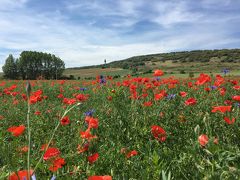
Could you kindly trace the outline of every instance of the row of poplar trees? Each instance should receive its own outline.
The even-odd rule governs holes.
[[[56,55],[41,52],[31,51],[23,51],[20,55],[20,57],[16,59],[10,54],[6,60],[4,65],[2,68],[4,73],[4,77],[10,79],[36,79],[40,77],[44,79],[60,79],[65,68],[65,64],[64,63],[60,58],[55,56]]]

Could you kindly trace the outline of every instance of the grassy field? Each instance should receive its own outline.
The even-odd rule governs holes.
[[[177,63],[173,63],[172,61],[158,62],[147,62],[146,61],[145,66],[139,66],[138,68],[138,72],[141,76],[142,74],[142,73],[147,71],[151,69],[153,70],[156,69],[161,69],[165,72],[167,72],[165,76],[171,76],[173,75],[177,77],[187,77],[189,76],[189,72],[194,72],[194,75],[197,76],[201,73],[206,73],[216,75],[214,74],[220,73],[224,69],[229,69],[230,71],[229,75],[238,76],[240,75],[240,64],[238,63],[222,63],[218,61],[211,60],[210,62],[204,63],[201,62],[197,63],[198,62],[184,63],[179,62]],[[72,75],[76,78],[81,77],[81,78],[90,77],[95,77],[100,74],[104,75],[108,75],[112,76],[117,75],[124,76],[132,73],[132,71],[128,69],[114,68],[108,68],[104,69],[98,68],[93,68],[89,69],[67,69],[64,71],[64,75],[68,76]],[[151,74],[146,74],[148,75],[143,75],[144,76],[148,76]]]
[[[22,179],[26,179],[26,173],[27,167],[33,170],[37,179],[50,179],[55,176],[58,180],[73,179],[93,180],[92,176],[100,176],[104,179],[130,179],[134,180],[143,179],[184,179],[188,180],[197,179],[240,179],[240,138],[239,104],[240,100],[239,91],[239,78],[226,79],[222,77],[212,77],[204,75],[194,79],[184,79],[174,80],[163,75],[159,81],[152,76],[144,79],[127,77],[116,81],[106,79],[106,81],[97,80],[87,81],[43,80],[31,81],[31,92],[25,90],[26,81],[0,81],[0,134],[0,179],[8,179],[13,180],[17,179],[17,173]],[[29,94],[29,102],[27,99],[27,91]]]
[[[106,76],[107,75],[111,76],[118,75],[123,76],[130,73],[130,70],[127,70],[119,68],[108,68],[104,69],[100,68],[92,68],[90,69],[67,69],[64,71],[64,75],[68,76],[72,75],[76,78],[81,77],[81,78],[90,77],[96,77],[96,76],[101,74]]]

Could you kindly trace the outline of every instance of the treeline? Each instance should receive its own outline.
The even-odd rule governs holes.
[[[32,51],[24,51],[20,54],[20,58],[15,58],[10,54],[6,60],[4,66],[2,67],[4,74],[4,78],[13,79],[35,79],[39,78],[48,79],[60,79],[62,75],[65,68],[65,65],[63,61],[58,57],[52,54],[40,52]]]

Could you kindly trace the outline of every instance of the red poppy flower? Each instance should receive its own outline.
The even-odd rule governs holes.
[[[23,153],[29,152],[27,151],[29,150],[28,146],[24,146],[20,148],[19,151]]]
[[[232,99],[236,101],[240,101],[240,95],[234,95],[236,96],[232,96]]]
[[[35,104],[37,101],[37,97],[35,96],[30,96],[30,101],[29,99],[30,104]]]
[[[85,139],[90,140],[94,138],[97,138],[97,136],[91,134],[90,132],[90,128],[89,127],[86,131],[82,132],[80,132],[81,138]]]
[[[37,115],[41,115],[41,112],[39,111],[37,111],[33,114]]]
[[[126,157],[129,158],[133,156],[135,156],[139,153],[135,150],[132,151],[128,152],[130,153],[127,153]]]
[[[86,101],[88,99],[88,95],[82,94],[78,94],[77,96],[76,94],[76,99],[78,99],[80,101]]]
[[[109,96],[106,98],[110,101],[112,101],[113,97],[111,96]]]
[[[222,84],[224,83],[224,78],[220,75],[216,75],[216,82],[215,80],[214,85],[218,87]]]
[[[211,107],[213,108],[211,112],[217,112],[218,111],[222,113],[229,112],[231,111],[231,107],[233,106],[217,106],[215,107]]]
[[[31,95],[29,100],[30,104],[34,104],[37,103],[37,102],[42,100],[42,97],[41,96],[43,92],[42,90],[38,90],[34,92],[33,91],[32,95]]]
[[[209,92],[211,89],[208,87],[204,88],[205,91]]]
[[[87,118],[85,119],[89,126],[89,128],[94,128],[94,129],[98,128],[98,123],[99,125],[98,120],[97,118],[89,117],[91,118]]]
[[[160,126],[154,125],[151,127],[152,136],[153,134],[154,138],[156,138],[158,141],[163,142],[166,140],[166,131],[162,128]]]
[[[64,98],[63,94],[60,94],[56,97],[59,98]]]
[[[155,70],[154,72],[154,76],[162,76],[164,74],[162,70]]]
[[[25,126],[23,125],[19,125],[21,126],[13,126],[9,128],[8,127],[8,132],[11,132],[13,136],[17,136],[16,137],[21,135],[24,131],[25,130]]]
[[[15,97],[15,96],[19,94],[19,92],[12,92],[11,95]]]
[[[197,102],[195,98],[190,98],[185,101],[185,105],[189,105],[187,106],[191,105],[195,105]]]
[[[202,85],[206,83],[211,81],[210,75],[209,77],[207,74],[200,74],[200,75],[197,80],[195,84],[198,85]]]
[[[58,170],[59,168],[63,168],[62,167],[65,163],[65,159],[61,158],[62,157],[57,157],[57,158],[53,160],[52,164],[49,168],[50,171],[54,172]]]
[[[60,150],[59,152],[58,148],[55,148],[51,147],[47,149],[43,157],[44,160],[49,160],[50,158],[58,156],[60,154]]]
[[[187,93],[183,91],[179,93],[181,97],[183,97],[187,96]]]
[[[144,105],[146,107],[152,106],[152,102],[150,101],[148,102],[144,102],[143,106]]]
[[[71,105],[76,103],[76,99],[75,98],[69,99],[71,98],[64,98],[63,101],[64,105],[65,104]]]
[[[167,96],[167,94],[165,90],[162,90],[159,94],[155,94],[154,97],[155,100],[159,100],[166,96]]]
[[[220,88],[219,91],[220,95],[223,96],[224,96],[226,92],[226,88]]]
[[[88,177],[88,180],[112,180],[112,177],[108,175],[104,175],[106,176],[92,176]]]
[[[100,154],[96,153],[92,155],[87,157],[88,160],[90,164],[95,163],[93,162],[97,161],[98,157],[99,159],[99,155]]]
[[[164,96],[164,95],[160,93],[161,94],[155,94],[154,97],[155,100],[159,100],[163,98]]]
[[[70,120],[68,116],[66,116],[61,119],[61,123],[62,125],[66,125],[70,124]]]
[[[207,135],[203,134],[199,136],[198,139],[200,145],[203,146],[204,146],[208,143],[209,139]]]
[[[8,179],[9,180],[28,180],[28,170],[20,170],[22,171],[18,171],[17,174],[15,172],[10,175]],[[30,175],[32,175],[33,171],[34,170],[30,170]]]
[[[233,89],[238,90],[240,90],[240,86],[238,85],[234,86],[233,85]]]
[[[228,124],[233,124],[235,122],[235,118],[231,118],[233,119],[231,121],[228,117],[224,117],[225,122]]]
[[[81,145],[78,145],[77,149],[78,153],[82,153],[88,150],[89,148],[89,144],[88,143],[86,144],[82,147]]]
[[[226,100],[225,99],[224,104],[228,105],[232,105],[232,101],[230,100]]]
[[[229,83],[230,81],[233,85],[237,85],[238,83],[238,81],[236,80],[229,80]]]
[[[40,151],[42,151],[46,150],[47,146],[47,144],[43,144],[41,147]]]

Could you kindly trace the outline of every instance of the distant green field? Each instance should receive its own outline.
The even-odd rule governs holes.
[[[137,71],[133,73],[133,71],[129,69],[113,68],[109,68],[103,69],[99,68],[81,69],[67,69],[64,71],[64,75],[67,76],[73,75],[76,78],[80,77],[82,78],[91,77],[95,77],[98,75],[108,75],[113,76],[118,75],[123,76],[129,74],[134,74],[142,76],[148,76],[152,73],[147,73],[149,70],[160,69],[164,71],[166,77],[170,76],[183,77],[181,78],[189,77],[189,73],[192,72],[194,73],[194,77],[198,76],[201,73],[205,73],[214,75],[219,74],[223,74],[222,71],[224,69],[229,69],[231,73],[228,73],[228,75],[233,76],[240,76],[240,64],[238,63],[224,63],[217,61],[213,61],[202,63],[204,62],[192,62],[180,63],[182,62],[174,63],[173,61],[157,62],[152,63],[154,62],[148,61],[150,62],[146,62],[144,66],[141,66],[137,67]]]
[[[107,75],[111,76],[118,75],[123,76],[132,72],[129,70],[118,68],[108,68],[104,69],[98,68],[92,68],[90,69],[67,69],[64,71],[64,75],[67,76],[73,75],[75,78],[82,77],[80,78],[91,77],[96,77],[98,75],[103,75],[107,76]]]

